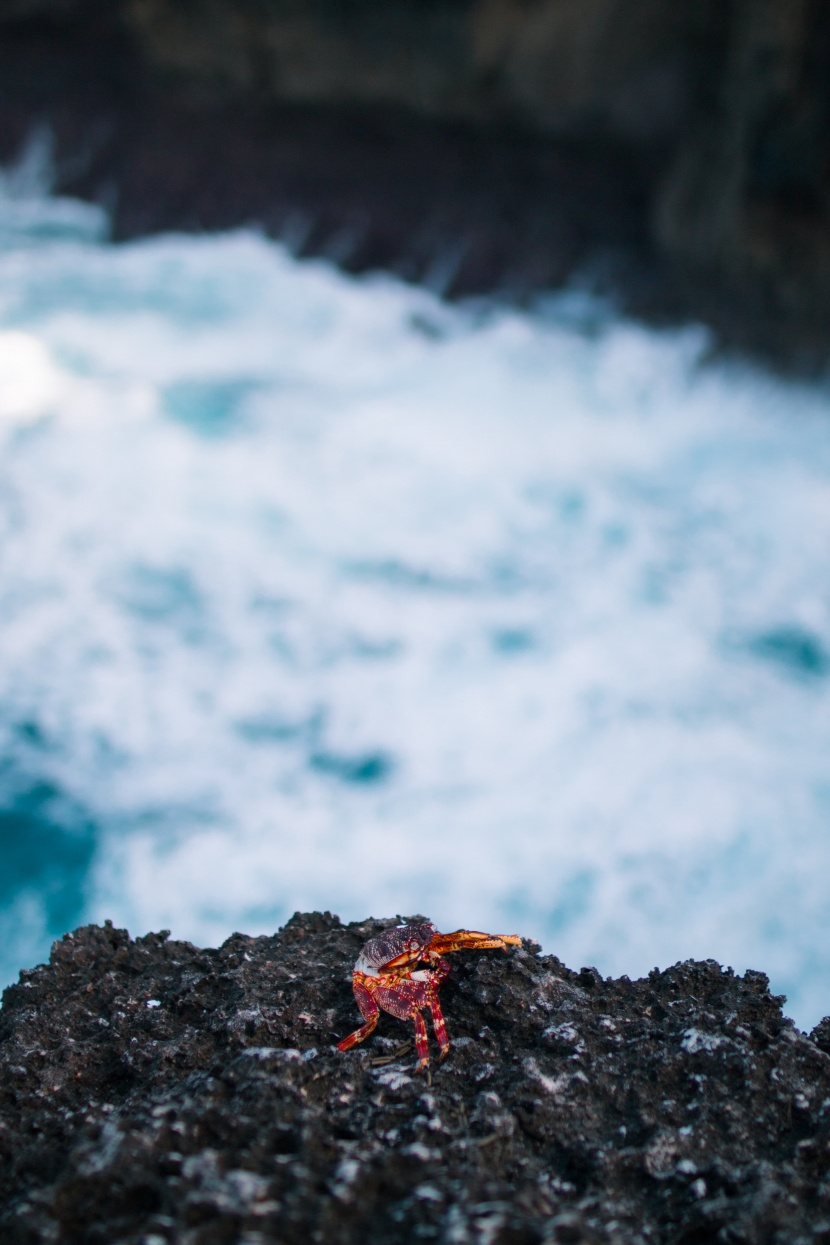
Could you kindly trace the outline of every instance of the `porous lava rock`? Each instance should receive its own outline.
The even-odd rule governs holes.
[[[358,1023],[350,988],[350,969],[363,942],[392,922],[373,920],[343,925],[335,915],[298,913],[274,936],[234,935],[215,951],[153,934],[134,940],[112,925],[83,927],[55,944],[49,965],[26,971],[5,991],[0,1019],[0,1240],[65,1245],[241,1245],[437,1241],[452,1245],[536,1245],[540,1242],[800,1243],[830,1241],[830,1029],[824,1020],[810,1039],[793,1027],[760,971],[738,976],[713,961],[683,963],[638,981],[604,979],[593,969],[571,970],[530,942],[508,952],[458,953],[442,995],[453,1050],[428,1078],[415,1072],[413,1052],[397,1053],[408,1028],[386,1014],[365,1046],[341,1055],[334,1043]]]

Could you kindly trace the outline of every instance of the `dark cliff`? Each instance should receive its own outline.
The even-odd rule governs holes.
[[[256,220],[291,239],[302,253],[326,253],[355,270],[385,265],[451,294],[498,290],[512,297],[559,283],[587,265],[596,281],[615,286],[631,307],[658,319],[702,315],[728,340],[798,365],[826,361],[830,332],[830,7],[825,0],[448,0],[63,0],[0,0],[0,155],[10,156],[34,122],[49,123],[55,137],[58,186],[111,205],[117,237],[165,227],[210,228]]]
[[[830,1241],[830,1028],[825,1020],[808,1039],[785,1019],[761,972],[737,976],[713,962],[681,964],[640,981],[602,979],[592,968],[576,973],[528,943],[510,952],[457,953],[441,996],[453,1047],[429,1080],[413,1071],[414,1053],[398,1051],[408,1027],[386,1015],[366,1045],[343,1055],[333,1046],[357,1021],[348,979],[361,944],[389,922],[342,925],[335,916],[298,914],[274,937],[233,936],[219,950],[203,950],[153,934],[132,942],[123,930],[89,926],[55,944],[49,966],[28,971],[5,992],[0,1019],[0,1235],[3,1241],[65,1245],[195,1245],[438,1241],[450,1245],[538,1245],[542,1242],[793,1243]]]

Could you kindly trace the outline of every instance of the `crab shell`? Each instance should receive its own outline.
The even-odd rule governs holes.
[[[409,963],[416,962],[437,931],[435,926],[429,921],[417,924],[405,925],[391,928],[365,943],[355,964],[353,972],[376,978],[393,961],[407,955]]]

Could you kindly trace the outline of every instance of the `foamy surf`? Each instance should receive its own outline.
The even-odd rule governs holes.
[[[113,248],[93,210],[9,188],[0,205],[0,827],[3,976],[47,954],[49,939],[80,920],[110,918],[136,932],[162,927],[198,942],[272,929],[296,908],[331,908],[345,917],[424,911],[441,927],[519,928],[571,963],[632,976],[690,955],[768,971],[802,1026],[829,1011],[830,752],[830,413],[826,388],[777,382],[750,368],[707,363],[703,332],[652,333],[575,294],[552,300],[534,314],[455,310],[389,279],[351,280],[321,263],[300,263],[253,231],[203,238],[165,237]]]

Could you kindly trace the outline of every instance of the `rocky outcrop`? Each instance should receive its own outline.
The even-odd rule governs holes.
[[[512,120],[549,133],[570,136],[606,132],[639,145],[664,141],[681,132],[705,104],[728,42],[728,8],[714,0],[682,0],[670,6],[658,0],[391,0],[381,6],[370,0],[133,0],[106,5],[100,0],[3,0],[0,15],[10,25],[100,21],[114,13],[150,73],[163,73],[213,94],[285,102],[396,105],[444,120],[466,120],[484,124]]]
[[[170,225],[198,227],[258,220],[278,232],[302,217],[301,246],[363,268],[383,264],[421,280],[440,267],[449,293],[499,289],[524,291],[558,283],[589,263],[597,280],[613,280],[631,307],[657,317],[704,316],[726,339],[800,365],[823,362],[830,340],[830,12],[824,0],[433,0],[43,0],[1,0],[0,5],[0,153],[9,154],[33,119],[47,120],[55,132],[61,186],[112,203],[119,235]]]
[[[679,147],[655,196],[654,227],[659,250],[672,261],[691,294],[718,321],[717,298],[728,299],[743,310],[759,343],[774,351],[777,341],[786,341],[793,359],[827,358],[830,339],[830,7],[821,0],[741,0],[735,3],[726,60],[713,107],[702,112],[691,135]]]
[[[50,965],[27,971],[4,995],[0,1021],[0,1232],[3,1241],[68,1245],[182,1245],[436,1241],[452,1245],[538,1245],[542,1242],[760,1242],[770,1245],[830,1239],[830,1021],[807,1038],[784,1017],[763,973],[736,975],[712,962],[688,962],[638,981],[603,979],[593,968],[574,972],[530,943],[509,952],[458,953],[441,994],[453,1048],[429,1079],[413,1071],[413,1052],[398,1049],[408,1029],[387,1014],[365,1046],[342,1055],[333,1044],[357,1023],[349,970],[363,942],[391,922],[371,921],[345,926],[328,914],[297,915],[274,937],[235,936],[213,951],[154,934],[132,941],[123,930],[88,926],[54,944]]]
[[[711,55],[723,49],[723,6],[711,0],[666,5],[659,0],[401,0],[379,6],[370,0],[317,0],[197,4],[173,0],[129,0],[124,15],[151,63],[188,81],[209,84],[211,89],[275,99],[334,104],[395,104],[433,117],[488,123],[510,120],[553,134],[570,136],[606,133],[639,145],[665,141],[680,132],[699,109]]]

